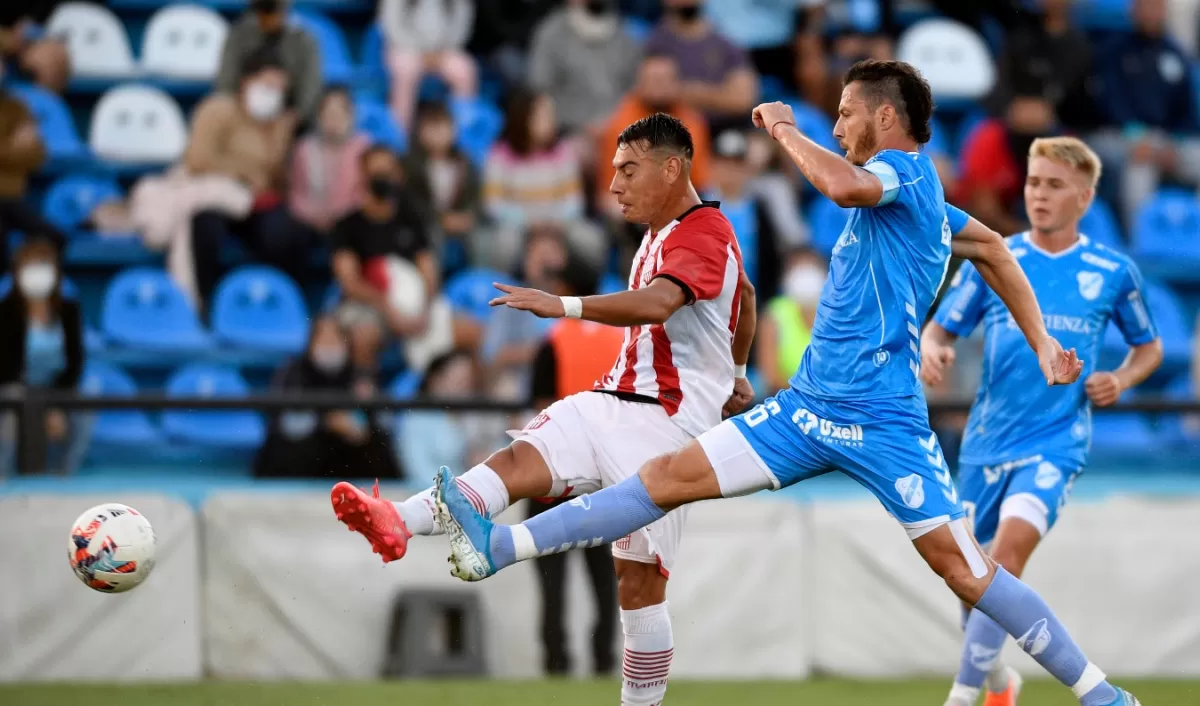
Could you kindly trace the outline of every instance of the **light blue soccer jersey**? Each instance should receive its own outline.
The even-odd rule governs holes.
[[[969,417],[960,454],[962,464],[992,464],[1042,455],[1084,466],[1091,438],[1090,407],[1082,381],[1093,371],[1108,322],[1113,320],[1130,346],[1151,342],[1158,335],[1143,301],[1141,276],[1133,262],[1121,254],[1082,237],[1069,249],[1053,255],[1034,246],[1027,233],[1009,238],[1007,244],[1030,280],[1043,314],[1046,328],[1066,349],[1075,348],[1085,365],[1079,384],[1047,387],[1036,358],[1006,307],[986,285],[973,265],[965,263],[952,280],[952,285],[935,315],[935,321],[955,336],[966,337],[982,322],[985,327],[982,381]]]
[[[920,329],[946,274],[950,255],[952,226],[947,217],[942,187],[932,160],[921,153],[884,150],[868,161],[864,168],[880,178],[885,193],[878,207],[854,209],[834,248],[830,263],[830,275],[821,294],[811,341],[790,384],[800,393],[825,399],[868,400],[921,395],[922,387],[918,378]]]

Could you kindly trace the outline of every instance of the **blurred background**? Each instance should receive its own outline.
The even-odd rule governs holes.
[[[1200,0],[251,0],[61,2],[30,0],[0,6],[0,529],[16,539],[17,559],[0,562],[0,680],[298,680],[607,674],[612,667],[611,594],[593,604],[583,566],[513,568],[480,588],[451,582],[441,539],[413,543],[408,558],[386,568],[332,518],[326,488],[338,479],[377,479],[396,499],[426,486],[439,464],[461,471],[486,458],[556,389],[552,358],[583,344],[528,314],[488,308],[497,281],[577,295],[621,290],[642,231],[623,222],[607,190],[616,136],[627,123],[659,110],[680,116],[696,138],[695,183],[732,220],[763,310],[750,370],[760,397],[784,387],[808,342],[816,296],[847,213],[818,194],[748,117],[758,101],[789,102],[803,131],[829,149],[843,71],[861,58],[906,59],[925,72],[938,103],[931,153],[949,199],[1005,235],[1023,230],[1024,154],[1037,136],[1078,134],[1103,156],[1105,177],[1082,227],[1088,237],[1135,257],[1166,349],[1163,367],[1116,409],[1096,414],[1093,458],[1066,518],[1031,565],[1030,576],[1110,672],[1145,677],[1200,677],[1200,618],[1180,590],[1200,578],[1200,553],[1184,539],[1200,530],[1200,340],[1195,334],[1200,302]],[[952,673],[958,660],[958,610],[881,509],[849,480],[829,476],[782,493],[696,509],[670,595],[678,646],[673,676],[685,679],[909,678]],[[146,586],[124,596],[94,596],[75,583],[61,554],[72,517],[99,500],[135,505],[156,525],[161,565]],[[952,461],[978,377],[979,335],[961,344],[955,375],[929,393],[935,426]],[[1127,350],[1114,328],[1094,355],[1111,370]],[[67,703],[66,697],[15,689],[11,703]],[[569,691],[526,692],[515,704],[584,694]],[[708,704],[712,693],[683,691],[673,702]],[[1195,687],[1160,704],[1200,703]],[[599,704],[615,699],[616,683],[599,686]],[[827,696],[828,703],[855,703],[852,690]]]

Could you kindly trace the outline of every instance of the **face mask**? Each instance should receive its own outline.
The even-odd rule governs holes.
[[[56,266],[48,263],[36,263],[23,266],[18,272],[17,283],[22,294],[29,299],[45,299],[50,295],[54,288],[57,276]]]
[[[330,374],[341,371],[344,367],[348,357],[348,353],[346,349],[342,347],[321,346],[313,349],[311,353],[311,359],[314,366],[319,370],[325,373]]]
[[[252,118],[259,121],[269,121],[279,115],[283,107],[283,92],[276,88],[259,83],[254,83],[247,88],[245,98],[245,108]]]
[[[398,186],[391,178],[375,176],[369,179],[368,183],[368,187],[372,196],[381,200],[394,198],[398,191]]]
[[[787,296],[795,301],[802,303],[813,303],[819,301],[826,278],[825,273],[815,267],[801,266],[791,269],[784,280],[784,290]]]
[[[672,8],[672,11],[678,19],[684,22],[692,22],[699,18],[701,9],[699,5],[689,5]]]

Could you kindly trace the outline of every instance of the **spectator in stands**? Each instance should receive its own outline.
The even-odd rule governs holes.
[[[530,54],[529,81],[533,88],[550,96],[559,110],[562,128],[570,134],[587,134],[593,139],[624,95],[633,85],[641,50],[637,41],[623,28],[615,0],[569,0],[567,6],[546,18],[535,33]]]
[[[17,250],[13,263],[11,288],[0,300],[0,390],[13,393],[32,388],[74,390],[78,385],[84,365],[83,329],[80,305],[76,299],[63,297],[60,252],[56,242],[48,238],[32,237]],[[72,426],[67,414],[60,410],[49,410],[44,421],[45,433],[53,451],[63,452],[66,458],[50,462],[51,467],[73,466],[78,462],[79,443],[71,444],[68,438]],[[16,433],[15,415],[6,413],[0,439],[10,449]],[[8,462],[10,453],[4,453],[3,464]],[[80,435],[76,435],[75,443],[84,441]]]
[[[475,9],[474,0],[381,0],[379,4],[379,23],[386,41],[387,63],[391,78],[391,103],[393,114],[398,123],[406,128],[410,127],[422,77],[427,73],[436,74],[445,81],[457,97],[470,97],[476,94],[478,87],[477,69],[473,58],[464,49],[471,32]]]
[[[292,155],[289,204],[292,215],[300,223],[327,237],[334,223],[357,208],[362,191],[360,162],[362,154],[369,145],[369,137],[355,130],[353,102],[347,87],[335,86],[326,90],[321,102],[314,131],[298,143]]]
[[[1200,143],[1190,60],[1166,33],[1166,0],[1136,0],[1133,7],[1134,29],[1097,54],[1098,100],[1104,122],[1111,127],[1094,135],[1090,141],[1107,164],[1125,164],[1121,173],[1121,205],[1126,224],[1132,224],[1137,207],[1153,192],[1164,176],[1185,180],[1193,185],[1200,181]]]
[[[792,42],[796,33],[798,17],[804,17],[813,9],[823,4],[823,0],[721,0],[708,0],[704,5],[705,13],[714,26],[719,27],[722,34],[739,47],[747,51],[759,75],[770,75],[782,80],[787,80],[786,72],[792,61]]]
[[[572,248],[593,262],[599,262],[604,253],[604,237],[586,220],[581,160],[577,150],[568,142],[560,138],[554,102],[545,94],[520,90],[510,98],[503,135],[488,156],[484,171],[484,209],[497,228],[490,244],[493,250],[492,263],[505,270],[511,269],[526,231],[534,227],[548,227],[564,231]]]
[[[477,4],[474,27],[469,47],[473,53],[501,74],[507,84],[514,86],[523,84],[527,78],[527,55],[534,32],[543,19],[562,4],[562,0],[489,0]]]
[[[825,37],[815,32],[805,31],[797,34],[793,46],[795,57],[793,67],[793,78],[801,99],[833,119],[836,115],[842,89],[842,76],[835,72],[827,50]]]
[[[1025,229],[1024,215],[1020,215],[1025,177],[1025,166],[1029,147],[1036,138],[1055,134],[1057,123],[1052,105],[1038,92],[1032,91],[1014,97],[1007,108],[1005,118],[988,120],[976,127],[967,139],[960,157],[961,163],[957,200],[980,221],[1005,236]]]
[[[481,210],[482,188],[479,171],[472,161],[457,147],[454,121],[447,105],[439,102],[425,102],[418,106],[414,128],[415,140],[406,157],[404,168],[409,189],[416,203],[424,209],[424,222],[438,227],[442,236],[441,267],[446,276],[468,264],[470,239],[477,227]]]
[[[757,75],[745,52],[721,35],[702,13],[703,0],[664,0],[666,16],[647,41],[647,52],[675,57],[682,82],[681,97],[684,102],[708,116],[715,127],[748,125],[748,116],[758,97],[758,82]]]
[[[314,38],[303,28],[286,20],[291,0],[251,0],[248,11],[232,27],[227,36],[220,61],[216,83],[217,91],[232,95],[240,93],[250,64],[255,64],[264,51],[274,52],[287,76],[286,106],[294,110],[302,123],[314,118],[320,102],[323,85],[323,78],[319,48]]]
[[[539,346],[555,320],[530,316],[525,312],[501,306],[492,313],[485,327],[481,354],[488,378],[492,383],[491,397],[524,401],[528,387],[529,367]],[[527,239],[522,266],[515,274],[524,285],[545,291],[554,291],[559,284],[559,277],[568,263],[568,250],[559,234],[551,230],[534,230]]]
[[[8,267],[8,236],[12,231],[35,232],[53,236],[61,240],[61,235],[27,202],[28,178],[44,164],[46,153],[35,120],[23,102],[0,89],[0,267]],[[0,81],[5,73],[0,64]]]
[[[192,132],[184,159],[187,170],[194,175],[220,175],[242,182],[254,196],[253,205],[247,217],[234,218],[218,210],[203,210],[192,218],[192,242],[197,285],[201,300],[207,302],[222,272],[220,249],[229,238],[236,238],[249,247],[262,261],[279,268],[302,284],[312,245],[307,230],[296,226],[284,201],[287,160],[296,124],[296,115],[285,108],[284,98],[289,86],[288,74],[276,53],[266,49],[243,62],[240,87],[236,95],[219,93],[209,96],[196,109],[192,118]]]
[[[333,271],[343,297],[336,316],[350,335],[352,359],[361,377],[375,380],[379,353],[388,333],[405,339],[408,362],[414,369],[423,370],[433,358],[459,345],[465,347],[478,345],[478,327],[463,319],[456,319],[444,297],[439,296],[439,273],[428,230],[410,193],[405,189],[400,158],[387,147],[374,146],[364,152],[361,164],[365,186],[360,208],[339,221],[332,232]],[[389,296],[390,289],[405,283],[393,280],[414,269],[423,284],[425,302],[419,315],[404,314]]]
[[[820,295],[828,274],[828,265],[819,254],[809,249],[800,249],[790,253],[785,260],[782,293],[768,302],[765,316],[760,317],[755,348],[756,357],[755,364],[765,388],[759,392],[769,395],[787,387],[810,341]]]
[[[17,75],[29,79],[46,89],[59,94],[65,92],[70,76],[70,60],[65,41],[60,38],[46,36],[43,25],[59,3],[55,0],[22,0],[0,3],[0,63],[8,64]]]
[[[256,457],[254,465],[255,475],[261,477],[376,477],[395,478],[402,475],[392,451],[390,435],[369,415],[360,410],[337,410],[328,412],[288,411],[273,415],[266,440]],[[275,391],[289,393],[307,392],[351,394],[355,386],[354,371],[349,359],[348,346],[343,333],[331,317],[319,317],[313,323],[306,352],[280,368],[271,387]]]
[[[672,55],[661,53],[649,53],[640,64],[634,89],[615,110],[602,131],[597,145],[596,176],[597,199],[601,212],[618,221],[623,221],[616,199],[608,190],[615,173],[610,159],[616,148],[618,136],[627,126],[640,119],[658,112],[668,113],[680,119],[691,132],[695,148],[691,176],[696,187],[702,189],[708,186],[711,140],[707,121],[702,114],[684,102],[678,63]]]
[[[421,410],[405,413],[400,422],[400,442],[397,446],[402,465],[408,473],[418,477],[431,476],[442,465],[457,469],[469,468],[473,445],[471,436],[480,422],[478,414],[452,412],[444,410]],[[430,363],[423,378],[418,396],[421,400],[439,402],[461,402],[478,399],[480,395],[479,372],[470,352],[456,350],[439,356]]]

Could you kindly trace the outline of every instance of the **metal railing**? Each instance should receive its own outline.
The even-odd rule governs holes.
[[[101,397],[82,395],[76,392],[52,390],[30,390],[18,395],[0,397],[0,410],[17,412],[19,422],[18,466],[24,473],[39,472],[45,468],[48,444],[43,421],[48,410],[79,411],[123,410],[163,410],[218,411],[249,410],[268,413],[301,410],[324,411],[355,409],[365,412],[427,410],[516,413],[534,410],[532,402],[498,402],[485,400],[435,401],[417,399],[400,400],[383,395],[365,398],[348,394],[270,392],[239,397],[181,397],[156,394],[116,397]],[[1136,412],[1162,414],[1200,414],[1200,403],[1163,398],[1144,398],[1110,407],[1093,409],[1093,413]],[[964,399],[932,401],[929,406],[931,416],[968,412],[973,400]]]

